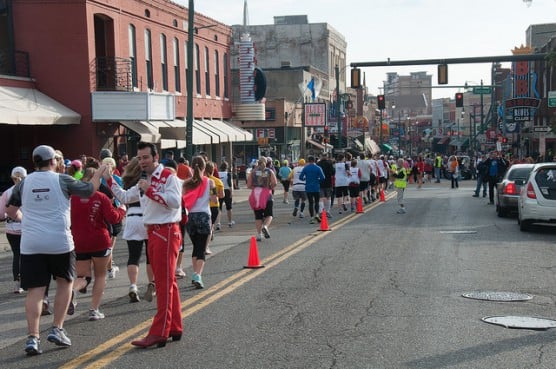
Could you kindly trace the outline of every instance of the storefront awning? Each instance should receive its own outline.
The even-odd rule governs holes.
[[[438,142],[439,145],[444,145],[448,143],[449,141],[450,143],[451,138],[449,137],[445,137],[441,138]]]
[[[252,141],[253,137],[252,133],[244,130],[230,123],[222,120],[208,119],[201,120],[214,130],[220,132],[219,136],[220,135],[222,142],[239,142]]]
[[[380,149],[375,141],[369,138],[365,138],[365,150],[369,152],[374,155],[375,154],[380,152]]]
[[[79,124],[81,119],[79,114],[53,99],[37,90],[30,88],[8,87],[0,87],[0,124],[29,125],[60,125]]]
[[[386,152],[392,151],[393,149],[390,145],[386,144],[382,143],[384,144],[381,144],[382,149]]]
[[[329,144],[322,144],[309,138],[307,138],[306,141],[307,142],[316,147],[322,150],[329,149],[333,149],[333,146]]]
[[[140,140],[144,142],[153,143],[159,143],[161,136],[159,132],[157,127],[149,122],[143,121],[120,121],[120,124],[129,129],[135,132],[140,136]]]

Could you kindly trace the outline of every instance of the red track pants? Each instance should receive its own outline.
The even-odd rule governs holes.
[[[181,303],[178,286],[175,274],[176,264],[177,258],[181,243],[181,232],[177,223],[168,223],[170,224],[152,225],[148,225],[148,253],[153,272],[155,285],[157,306],[157,312],[153,319],[152,325],[149,331],[149,335],[165,337],[169,337],[170,333],[175,334],[182,333]]]

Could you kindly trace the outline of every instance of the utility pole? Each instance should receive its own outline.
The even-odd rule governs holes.
[[[194,0],[189,0],[188,17],[188,31],[187,54],[187,65],[186,82],[187,100],[186,119],[186,158],[191,161],[193,156],[193,104],[193,54],[194,46],[193,48],[194,40]]]

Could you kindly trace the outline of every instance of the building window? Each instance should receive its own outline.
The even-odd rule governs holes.
[[[224,93],[224,98],[229,98],[229,73],[228,56],[225,52],[223,55],[223,73]]]
[[[160,47],[161,63],[162,81],[163,89],[164,91],[168,91],[168,74],[167,53],[166,37],[163,33],[160,36]]]
[[[151,10],[145,9],[144,13],[145,17],[150,18],[151,14],[150,15],[150,11]]]
[[[205,82],[206,92],[206,96],[210,96],[210,76],[209,59],[210,59],[209,55],[209,51],[208,47],[205,47],[204,59],[205,69]]]
[[[196,83],[196,92],[199,96],[201,93],[201,85],[200,64],[200,52],[199,45],[195,43],[195,50],[194,48],[195,53],[194,57],[195,63],[194,63]]]
[[[174,26],[172,27],[177,27],[178,25],[178,21],[175,19],[173,19],[172,25]]]
[[[220,95],[220,77],[219,58],[219,54],[217,50],[215,50],[214,53],[214,66],[215,74],[214,72],[215,88],[215,96],[219,97]]]
[[[149,29],[145,30],[145,59],[146,63],[147,83],[147,87],[152,90],[154,87],[153,73],[152,58],[152,50],[151,33]]]
[[[129,50],[129,56],[131,63],[131,70],[130,70],[132,82],[132,86],[136,88],[138,87],[137,67],[136,46],[136,29],[134,25],[130,24],[128,28]]]
[[[179,40],[175,37],[173,40],[173,46],[174,66],[175,88],[176,93],[177,92],[181,92],[181,88],[180,73],[181,73],[180,68],[179,44]]]

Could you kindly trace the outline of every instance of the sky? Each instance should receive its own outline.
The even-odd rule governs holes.
[[[347,43],[347,63],[395,60],[414,60],[490,56],[511,55],[511,50],[525,44],[525,33],[530,24],[556,23],[556,0],[534,0],[528,5],[522,0],[326,0],[309,1],[288,0],[248,0],[248,24],[253,25],[274,24],[274,16],[293,15],[307,15],[309,23],[327,23],[343,35]],[[194,0],[195,11],[229,25],[243,24],[243,0]],[[427,71],[432,77],[433,86],[437,85],[436,66],[384,67],[362,68],[370,94],[380,94],[387,72],[396,72],[401,75],[407,75],[411,72]],[[482,64],[457,64],[449,66],[449,85],[479,85],[482,79],[486,85],[490,83],[490,63]],[[452,97],[459,89],[433,88],[433,98]],[[172,0],[187,7],[189,0]],[[510,63],[503,63],[503,67],[509,67]]]

